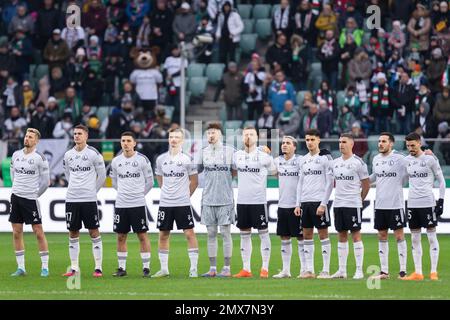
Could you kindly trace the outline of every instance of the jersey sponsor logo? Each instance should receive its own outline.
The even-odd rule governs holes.
[[[307,176],[310,175],[322,175],[323,171],[322,173],[322,170],[314,170],[308,169],[307,171],[303,172],[303,175]]]
[[[15,168],[14,171],[15,173],[20,174],[31,175],[35,175],[36,173],[36,171],[34,170],[28,170],[22,167],[19,169],[20,168]]]
[[[91,167],[83,167],[78,165],[75,167],[69,167],[70,171],[73,172],[87,172],[91,170]]]
[[[289,172],[286,170],[283,172],[279,172],[279,176],[292,177],[298,177],[299,173],[297,172]]]
[[[426,178],[428,177],[428,173],[426,172],[417,172],[415,171],[414,173],[410,173],[409,176],[411,178]]]
[[[240,168],[239,166],[238,171],[239,172],[240,172],[247,173],[245,172],[254,173],[258,173],[260,172],[260,168],[250,168],[247,166],[244,167],[246,168]]]
[[[380,173],[376,173],[377,178],[382,178],[397,177],[397,173],[395,172],[386,172],[384,171]]]
[[[163,176],[166,177],[182,177],[186,174],[183,172],[176,172],[170,171],[170,173],[163,173]]]
[[[142,175],[138,172],[136,173],[128,172],[125,174],[118,174],[118,177],[122,179],[131,178],[138,178]]]
[[[339,176],[335,176],[335,179],[338,180],[348,181],[352,181],[354,180],[354,176],[346,176],[342,174]]]
[[[229,171],[229,167],[227,166],[223,166],[215,165],[213,166],[207,166],[204,168],[205,172],[225,172]]]

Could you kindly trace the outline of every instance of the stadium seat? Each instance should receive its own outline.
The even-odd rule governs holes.
[[[271,12],[271,5],[267,4],[257,4],[253,6],[252,15],[255,20],[269,18],[269,16]]]
[[[208,79],[208,83],[215,85],[216,85],[221,81],[225,66],[224,64],[220,63],[211,63],[207,65],[206,70],[206,76]]]
[[[448,165],[442,165],[441,167],[444,177],[444,178],[449,179],[450,177],[450,166]]]
[[[196,77],[203,77],[206,66],[205,64],[199,63],[190,63],[188,66],[187,71],[187,75],[189,78]]]
[[[208,79],[205,77],[193,77],[189,79],[189,85],[188,85],[190,93],[191,93],[191,97],[203,97],[206,90],[207,82]]]
[[[340,107],[344,105],[345,101],[345,91],[343,90],[341,90],[337,92],[337,106]]]
[[[249,34],[253,33],[255,22],[255,20],[253,19],[243,19],[244,29],[242,33],[243,34]]]
[[[368,143],[369,151],[373,152],[377,152],[378,150],[378,140],[379,136],[377,135],[370,135],[368,138]]]
[[[227,120],[225,123],[224,129],[227,130],[227,129],[234,130],[240,129],[242,126],[242,121],[240,120]]]
[[[172,118],[175,108],[174,106],[168,106],[166,105],[164,106],[165,114],[171,121],[172,119]]]
[[[49,68],[47,64],[31,64],[29,67],[30,78],[32,78],[38,81],[43,77],[47,75],[49,75]]]
[[[96,111],[96,114],[100,121],[101,122],[102,122],[110,115],[111,111],[111,107],[109,106],[99,106]]]
[[[277,4],[272,6],[270,14],[271,16],[272,17],[277,8],[281,7],[279,6],[281,5]]]
[[[3,159],[1,163],[2,169],[2,176],[4,187],[11,187],[12,185],[11,177],[10,172],[11,158],[9,157],[4,159]]]
[[[254,52],[256,48],[256,44],[257,34],[242,34],[241,37],[240,43],[241,53],[245,55],[249,56]]]
[[[322,79],[321,62],[315,62],[311,64],[311,66],[310,73],[308,79],[308,87],[312,90],[318,90],[320,86],[320,82],[322,81]]]
[[[227,115],[226,108],[225,104],[223,104],[220,110],[219,114],[220,120],[223,124],[225,123],[227,119]]]
[[[257,34],[259,39],[264,40],[265,40],[271,37],[272,34],[271,19],[260,19],[256,21],[255,27],[255,31]]]
[[[237,7],[239,13],[242,19],[249,19],[251,15],[252,7],[254,6],[247,4],[238,4]]]
[[[250,126],[255,127],[256,125],[256,120],[248,120],[244,122],[243,127],[244,128]]]

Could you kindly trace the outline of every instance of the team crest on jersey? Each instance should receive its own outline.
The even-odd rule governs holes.
[[[352,164],[348,164],[347,167],[347,169],[351,170],[353,167],[353,165]]]
[[[138,167],[138,165],[137,161],[133,161],[132,166],[134,167]]]
[[[181,161],[177,161],[176,165],[178,166],[182,166],[182,162]]]
[[[421,167],[425,167],[426,166],[426,162],[425,161],[421,161],[420,165]]]
[[[34,160],[33,159],[29,159],[28,162],[31,166],[32,165],[34,164]]]
[[[89,158],[85,155],[83,155],[82,158],[83,161],[87,161],[88,159]]]
[[[388,164],[390,165],[388,166],[394,166],[395,164],[396,163],[392,160],[390,160]]]
[[[318,164],[320,164],[320,159],[316,159],[315,163]]]

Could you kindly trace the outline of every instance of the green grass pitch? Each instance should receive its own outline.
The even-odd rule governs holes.
[[[253,235],[253,247],[252,268],[254,279],[188,279],[189,262],[186,243],[183,235],[178,234],[172,235],[169,262],[170,278],[156,279],[145,279],[141,277],[141,264],[137,239],[133,234],[129,234],[129,240],[127,268],[128,276],[124,278],[113,278],[112,274],[117,267],[115,234],[103,234],[104,258],[103,266],[104,278],[94,279],[91,275],[94,267],[90,240],[87,234],[81,234],[81,251],[80,255],[81,277],[79,290],[68,290],[67,280],[61,276],[69,265],[67,234],[48,234],[50,254],[50,277],[46,279],[40,277],[40,259],[38,255],[36,242],[33,234],[25,234],[27,276],[13,279],[9,274],[16,270],[16,265],[12,243],[11,233],[0,233],[0,299],[140,299],[193,299],[197,300],[210,299],[244,299],[257,300],[272,299],[276,300],[299,299],[450,299],[450,235],[439,235],[440,246],[439,281],[433,282],[428,279],[429,269],[429,248],[426,235],[422,235],[423,251],[423,266],[426,280],[421,282],[406,282],[396,279],[398,268],[397,250],[395,240],[390,235],[390,268],[392,279],[382,281],[380,289],[368,289],[367,278],[363,280],[351,280],[355,268],[353,252],[351,243],[348,264],[348,280],[319,280],[315,279],[301,280],[297,278],[299,267],[296,240],[293,241],[292,279],[258,279],[261,262],[258,235]],[[378,243],[375,235],[364,235],[365,255],[364,265],[365,271],[371,265],[379,265],[378,252]],[[281,267],[280,242],[278,237],[272,235],[272,253],[269,274],[274,275]],[[199,273],[207,272],[209,266],[206,248],[206,235],[199,235],[200,256],[199,261]],[[238,272],[241,266],[238,235],[233,235],[234,247],[232,263],[232,273]],[[157,234],[151,234],[152,251],[151,268],[152,274],[160,269],[157,253]],[[336,236],[332,235],[331,273],[337,270],[337,259]],[[322,262],[319,241],[316,239],[315,264],[316,272],[320,271]],[[408,234],[408,272],[412,271],[413,265],[410,247],[410,238]],[[221,241],[219,241],[218,269],[223,266]]]

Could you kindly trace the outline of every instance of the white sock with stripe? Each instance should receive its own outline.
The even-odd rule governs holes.
[[[25,271],[25,250],[21,250],[19,251],[15,251],[16,259],[17,264],[19,269],[21,269]]]
[[[292,244],[290,239],[288,240],[281,240],[281,254],[282,258],[283,270],[284,272],[290,274],[290,268],[292,252]]]
[[[438,264],[440,247],[439,248],[439,243],[437,238],[436,231],[427,231],[428,241],[429,239],[430,251],[431,268],[430,272],[432,273],[437,272],[437,268]]]

